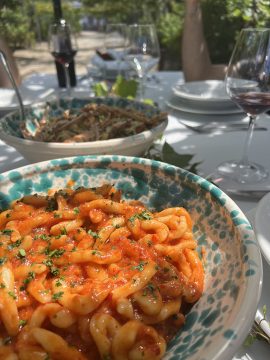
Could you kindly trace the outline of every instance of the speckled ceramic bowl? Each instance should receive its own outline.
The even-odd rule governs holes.
[[[7,144],[13,147],[25,157],[29,162],[35,162],[65,157],[84,155],[93,155],[114,154],[130,156],[142,156],[155,139],[159,137],[163,132],[167,125],[167,120],[149,130],[131,136],[100,141],[82,142],[78,143],[40,142],[24,139],[20,129],[20,113],[16,111],[0,119],[0,138]],[[64,110],[71,108],[76,110],[87,104],[92,103],[104,104],[129,109],[134,109],[143,112],[148,118],[157,114],[161,111],[156,107],[140,102],[117,97],[99,98],[83,98],[73,98],[72,101],[60,100],[60,104],[61,110],[59,110],[59,104],[55,101],[50,101],[52,110],[50,115],[55,116]],[[47,103],[43,102],[26,108],[26,118],[41,120]]]
[[[206,277],[204,294],[192,308],[186,318],[186,323],[169,345],[164,359],[179,360],[228,360],[232,357],[244,340],[252,324],[260,295],[262,278],[262,268],[260,252],[252,229],[248,221],[241,211],[231,199],[216,187],[204,179],[179,168],[159,162],[137,158],[118,156],[89,156],[50,161],[27,166],[0,175],[0,206],[3,210],[13,200],[34,192],[46,192],[50,188],[62,188],[72,179],[75,183],[74,187],[85,186],[93,187],[108,182],[123,190],[124,197],[143,201],[151,208],[159,210],[169,206],[185,206],[191,213],[194,223],[193,231],[200,247],[204,246],[206,253],[206,262],[205,267]]]

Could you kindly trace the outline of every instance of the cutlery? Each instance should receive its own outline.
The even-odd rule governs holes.
[[[242,123],[224,123],[214,122],[198,125],[191,125],[179,119],[177,119],[178,122],[187,128],[195,132],[200,133],[221,132],[242,131],[242,130],[247,131],[248,127],[246,124]],[[268,129],[265,127],[260,127],[256,126],[254,130],[265,131]]]
[[[25,111],[21,95],[14,79],[8,62],[6,57],[3,51],[0,50],[0,57],[3,64],[4,68],[7,73],[11,83],[13,87],[15,92],[18,99],[20,110],[20,114],[22,122],[25,118]]]

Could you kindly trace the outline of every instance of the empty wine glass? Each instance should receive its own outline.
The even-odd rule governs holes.
[[[135,24],[129,26],[128,37],[127,54],[126,58],[129,60],[136,72],[140,82],[140,88],[139,99],[142,100],[144,99],[145,87],[145,82],[146,76],[151,69],[158,65],[160,57],[160,49],[155,27],[153,24],[139,25]]]
[[[69,66],[77,52],[77,43],[75,38],[71,31],[69,24],[67,24],[65,20],[61,19],[59,23],[51,25],[49,31],[49,49],[55,60],[63,66],[65,77],[68,97],[72,96],[71,95],[71,89],[69,73]]]
[[[122,23],[116,24],[107,24],[106,29],[104,41],[104,47],[106,55],[109,60],[115,60],[117,68],[117,75],[121,75],[125,71],[122,71],[121,64],[124,59],[125,59],[127,42],[127,25]]]
[[[223,188],[230,187],[232,183],[237,184],[255,184],[267,178],[268,172],[262,165],[249,161],[248,156],[249,145],[250,145],[257,116],[270,108],[270,29],[256,29],[248,28],[241,31],[233,52],[229,63],[225,80],[227,91],[232,100],[242,108],[249,117],[249,124],[248,131],[244,146],[242,158],[239,160],[227,161],[219,165],[215,173],[211,175],[211,179]]]

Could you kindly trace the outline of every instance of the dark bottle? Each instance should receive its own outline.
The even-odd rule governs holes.
[[[59,87],[66,87],[66,80],[64,70],[62,65],[57,61],[55,61],[55,63],[57,75]],[[53,4],[55,21],[58,24],[63,17],[62,15],[61,0],[53,0]],[[76,75],[75,70],[75,64],[74,59],[70,62],[69,66],[69,70],[68,68],[70,79],[70,86],[75,87],[77,83]]]

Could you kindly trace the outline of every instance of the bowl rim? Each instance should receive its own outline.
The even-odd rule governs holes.
[[[262,260],[258,242],[253,229],[249,221],[246,216],[234,201],[225,193],[215,185],[202,177],[194,174],[182,168],[159,161],[143,158],[130,156],[108,155],[82,155],[43,161],[34,163],[10,170],[0,174],[0,189],[3,181],[11,181],[9,176],[14,170],[14,175],[18,176],[18,172],[22,176],[34,173],[37,165],[39,171],[43,169],[48,172],[58,166],[60,161],[64,161],[63,168],[68,169],[80,165],[99,163],[107,160],[111,164],[117,163],[121,164],[125,163],[125,167],[135,165],[140,165],[156,169],[160,169],[164,174],[169,174],[176,171],[184,181],[190,181],[206,191],[218,203],[226,209],[234,225],[238,230],[241,236],[241,240],[243,240],[246,229],[252,234],[253,238],[252,244],[247,245],[248,250],[247,254],[253,257],[257,266],[256,270],[252,283],[247,277],[245,283],[245,288],[243,292],[241,305],[237,314],[231,321],[231,325],[238,336],[234,340],[234,346],[231,345],[230,339],[222,340],[220,335],[215,342],[215,350],[207,349],[207,360],[227,360],[233,357],[238,349],[243,343],[250,329],[255,318],[255,315],[261,294],[263,273]],[[234,222],[233,220],[235,211],[240,221]],[[220,203],[220,194],[225,201],[225,205]],[[191,359],[200,359],[194,358],[191,354]]]
[[[156,126],[149,130],[146,130],[137,134],[128,136],[126,137],[103,140],[83,142],[73,142],[67,143],[53,142],[49,142],[35,141],[33,140],[20,138],[6,133],[2,131],[1,122],[3,121],[4,117],[0,120],[0,139],[5,142],[10,144],[10,145],[14,144],[30,146],[37,146],[41,149],[53,148],[58,149],[65,149],[72,148],[77,149],[87,148],[89,149],[98,147],[105,148],[108,146],[130,146],[131,141],[142,142],[152,138],[152,137],[156,136],[164,131],[168,124],[168,118]]]

